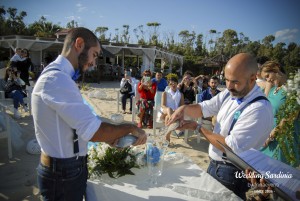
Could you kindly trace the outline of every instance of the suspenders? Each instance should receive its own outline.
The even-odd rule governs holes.
[[[229,130],[228,135],[230,135],[230,133],[233,128],[239,117],[246,107],[257,101],[261,100],[265,100],[269,101],[268,100],[265,96],[259,96],[255,98],[242,107],[242,108],[234,113],[233,121],[232,122]],[[229,97],[229,93],[227,93],[224,98],[222,102],[222,104],[223,104],[225,100]],[[223,157],[221,158],[226,159],[226,155],[227,154],[223,153]]]
[[[78,156],[76,157],[78,158],[79,149],[78,136],[76,133],[76,129],[72,129],[73,131],[73,153]],[[47,72],[52,71],[61,71],[60,69],[56,68],[45,68],[41,74],[41,75]]]

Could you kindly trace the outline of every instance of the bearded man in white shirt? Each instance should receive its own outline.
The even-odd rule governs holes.
[[[251,148],[258,149],[261,147],[272,129],[273,124],[272,120],[273,116],[271,105],[257,85],[256,80],[257,64],[255,58],[249,54],[244,53],[240,53],[231,58],[226,65],[224,70],[225,72],[226,89],[211,99],[198,104],[188,105],[182,106],[175,111],[168,122],[168,126],[175,121],[179,120],[181,125],[180,130],[188,129],[200,131],[210,143],[209,148],[209,156],[211,160],[207,172],[221,183],[232,191],[244,200],[246,199],[245,193],[248,189],[247,179],[236,178],[235,173],[241,171],[232,164],[226,160],[226,156],[222,147],[218,141],[229,146],[237,154],[242,152]],[[217,114],[217,119],[213,132],[203,128],[194,121],[183,121],[184,114],[193,118],[209,117]]]
[[[119,138],[130,133],[138,138],[134,145],[144,144],[147,138],[145,132],[132,124],[115,125],[103,122],[93,114],[88,105],[84,104],[81,94],[74,80],[78,77],[79,70],[86,71],[89,67],[93,66],[101,51],[100,43],[97,38],[90,30],[83,28],[75,28],[70,30],[65,39],[63,49],[61,55],[44,69],[35,86],[32,95],[32,111],[34,122],[36,137],[41,147],[41,159],[37,170],[38,180],[38,184],[43,200],[57,200],[82,201],[85,193],[88,173],[86,164],[87,146],[88,141],[99,142],[106,142],[114,145]]]

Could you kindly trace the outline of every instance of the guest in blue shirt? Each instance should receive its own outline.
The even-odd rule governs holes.
[[[212,76],[210,79],[209,84],[208,82],[209,86],[209,87],[200,94],[198,96],[198,103],[201,102],[206,101],[204,100],[209,100],[220,92],[220,91],[221,90],[217,89],[219,82],[219,80],[217,76]]]
[[[161,72],[156,72],[155,78],[152,78],[152,83],[156,83],[157,87],[157,91],[159,91],[164,92],[165,90],[165,89],[168,85],[167,81],[163,78],[163,76]]]
[[[198,103],[201,102],[208,100],[209,100],[213,97],[217,95],[220,91],[221,90],[217,89],[219,82],[219,80],[217,76],[212,76],[209,81],[208,83],[209,87],[200,94],[198,94],[198,99],[197,101]],[[213,127],[215,123],[215,116],[211,117],[202,118],[202,122],[207,125],[207,128],[213,129]]]

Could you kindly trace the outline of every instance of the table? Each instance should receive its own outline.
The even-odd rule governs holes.
[[[114,180],[107,175],[103,175],[99,180],[88,180],[87,187],[87,200],[90,201],[142,201],[146,200],[159,201],[182,201],[186,200],[190,201],[209,200],[224,200],[228,201],[233,200],[242,200],[232,192],[191,161],[183,157],[180,161],[177,156],[176,161],[168,158],[164,162],[163,174],[158,179],[158,185],[152,188],[149,183],[148,168],[144,167],[140,169],[134,169],[133,171],[136,175],[127,175]]]

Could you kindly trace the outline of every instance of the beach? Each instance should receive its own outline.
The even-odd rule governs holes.
[[[24,145],[18,150],[13,149],[13,158],[9,160],[8,158],[7,139],[0,139],[0,145],[1,149],[0,156],[0,176],[1,180],[0,185],[0,200],[9,200],[16,201],[20,200],[25,201],[34,201],[39,200],[39,191],[37,187],[36,176],[36,168],[39,162],[39,155],[29,154],[26,150],[26,146],[29,141],[35,138],[33,120],[29,113],[22,113],[23,118],[15,120],[20,126],[22,133],[21,138],[24,143]],[[97,115],[98,115],[105,121],[110,121],[111,115],[117,113],[117,95],[119,91],[119,82],[100,82],[100,84],[92,83],[87,84],[87,90],[81,90],[83,98],[87,101]],[[195,163],[204,170],[206,170],[209,164],[208,151],[208,147],[209,143],[202,137],[200,143],[197,143],[197,137],[191,131],[187,143],[184,140],[184,136],[178,138],[177,136],[171,136],[171,144],[167,150],[171,152],[182,153],[190,158]],[[122,114],[124,118],[124,122],[131,122],[132,114]],[[94,98],[90,96],[96,91],[101,94],[101,98]],[[143,129],[148,133],[153,133],[153,129]],[[129,102],[127,102],[127,111],[129,108]],[[120,105],[120,112],[122,111]]]

